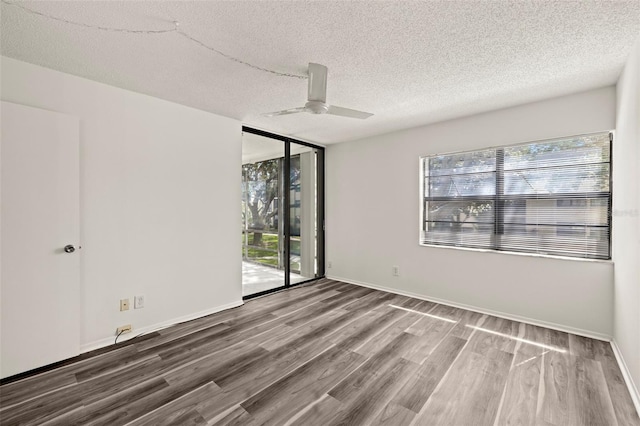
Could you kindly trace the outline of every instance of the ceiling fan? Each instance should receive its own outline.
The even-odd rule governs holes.
[[[269,117],[306,112],[314,114],[328,114],[352,118],[365,119],[373,115],[373,114],[352,109],[329,105],[326,102],[327,75],[328,71],[327,67],[323,65],[313,63],[309,63],[308,92],[308,98],[305,106],[264,114],[263,115]]]

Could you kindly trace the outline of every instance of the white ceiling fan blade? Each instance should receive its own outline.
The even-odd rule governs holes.
[[[323,65],[313,63],[309,63],[309,67],[308,74],[309,72],[308,85],[308,101],[317,101],[325,103],[326,99],[327,77],[328,71],[327,67]]]
[[[334,106],[329,106],[327,113],[329,114],[347,117],[361,119],[365,119],[373,115],[372,113],[369,113],[352,109]]]
[[[261,114],[264,116],[269,117],[285,115],[293,114],[303,112],[305,111],[305,107],[297,107],[299,108],[295,108],[274,112]]]

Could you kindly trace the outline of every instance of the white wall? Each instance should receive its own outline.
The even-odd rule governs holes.
[[[341,144],[331,145],[327,148],[326,196],[327,261],[332,263],[328,276],[385,288],[486,311],[494,312],[593,336],[609,337],[613,330],[613,266],[611,262],[546,258],[531,256],[419,246],[419,156],[509,144],[613,129],[615,125],[615,87],[608,87],[587,92]],[[392,264],[400,267],[400,277],[392,277]]]
[[[134,333],[155,328],[160,325],[241,303],[240,214],[240,186],[229,184],[240,179],[241,149],[241,124],[237,121],[132,92],[3,57],[1,92],[2,100],[74,115],[80,118],[81,224],[82,345],[86,350],[112,341],[117,326],[133,323]],[[133,311],[133,296],[140,294],[146,297],[146,308]],[[120,298],[131,298],[132,310],[119,312]]]
[[[640,167],[640,39],[636,44],[617,85],[617,114],[616,135],[613,152],[614,166],[613,171],[614,193],[613,216],[613,258],[615,263],[614,308],[614,339],[625,362],[630,378],[635,384],[635,401],[639,412],[640,404],[638,389],[640,385],[640,175],[638,171]]]

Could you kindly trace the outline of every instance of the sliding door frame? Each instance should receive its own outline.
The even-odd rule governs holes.
[[[324,162],[324,147],[307,142],[242,125],[242,131],[269,138],[282,141],[284,145],[283,178],[283,185],[285,189],[282,194],[284,199],[282,205],[284,205],[282,219],[284,224],[283,229],[283,236],[284,240],[283,253],[285,259],[284,286],[255,293],[243,297],[243,301],[253,298],[317,280],[325,276],[325,220],[324,209],[325,205]],[[290,175],[291,159],[291,147],[292,143],[316,149],[317,167],[316,177],[317,193],[316,207],[317,211],[317,267],[318,272],[316,277],[293,284],[290,281],[290,272],[291,266],[290,251],[291,228],[290,217],[291,212],[290,191],[291,179]]]

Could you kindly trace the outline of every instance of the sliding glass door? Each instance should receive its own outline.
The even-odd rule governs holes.
[[[255,296],[324,276],[323,184],[324,152],[322,148],[288,138],[248,128],[243,128],[242,203],[242,221],[243,296]]]
[[[283,240],[281,236],[283,227],[281,217],[283,210],[284,145],[280,141],[248,134],[243,139],[242,190],[242,248],[243,270],[243,295],[250,294],[284,286]]]
[[[290,144],[290,149],[289,216],[290,229],[289,242],[290,251],[289,255],[290,275],[292,281],[303,281],[317,277],[319,273],[319,235],[320,231],[318,213],[318,177],[319,150],[315,148],[294,143]]]

